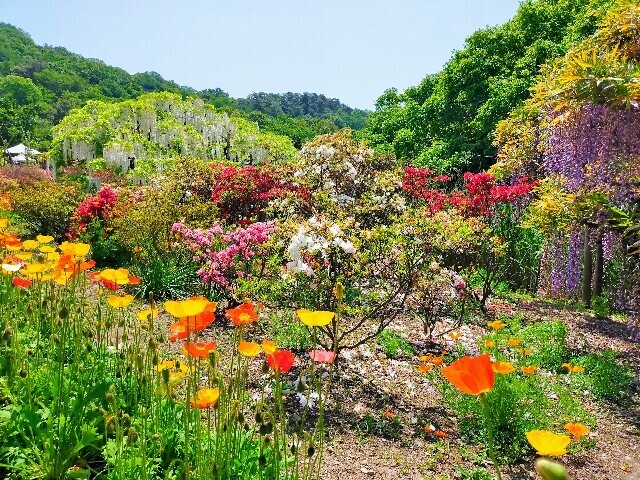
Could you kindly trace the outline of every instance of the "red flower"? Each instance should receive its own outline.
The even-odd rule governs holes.
[[[285,373],[289,371],[293,365],[295,358],[294,354],[287,350],[279,350],[270,355],[267,356],[267,361],[269,365],[273,370],[281,373]]]
[[[14,277],[13,280],[13,285],[20,288],[26,288],[30,286],[31,286],[32,282],[30,280],[18,277]]]

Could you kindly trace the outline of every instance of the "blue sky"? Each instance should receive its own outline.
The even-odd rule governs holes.
[[[417,83],[427,74],[439,71],[455,49],[462,48],[465,38],[479,28],[503,23],[515,14],[520,0],[208,0],[0,0],[0,21],[18,26],[30,34],[37,43],[64,47],[83,56],[99,59],[130,72],[155,71],[177,83],[199,89],[219,87],[236,97],[243,97],[253,92],[315,92],[339,99],[350,106],[371,109],[377,97],[387,88],[396,87],[401,90]]]

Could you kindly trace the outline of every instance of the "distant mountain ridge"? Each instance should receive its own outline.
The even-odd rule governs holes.
[[[338,100],[314,93],[289,93],[283,94],[255,93],[244,99],[235,99],[218,87],[199,91],[164,78],[156,72],[130,74],[121,68],[110,66],[97,59],[85,58],[62,47],[38,46],[25,31],[6,23],[0,23],[0,92],[7,97],[0,101],[0,143],[17,143],[28,138],[45,148],[50,140],[50,129],[72,110],[82,106],[89,100],[118,101],[136,98],[145,93],[166,91],[179,94],[183,97],[198,96],[206,102],[233,115],[242,116],[257,122],[263,130],[290,136],[297,146],[316,135],[347,127],[354,129],[362,129],[369,112],[348,107]],[[21,98],[29,97],[31,105],[22,104]],[[29,95],[23,95],[22,90],[31,90]],[[29,80],[23,81],[15,77]]]

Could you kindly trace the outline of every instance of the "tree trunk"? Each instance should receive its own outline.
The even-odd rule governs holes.
[[[591,300],[592,292],[591,288],[592,278],[592,252],[589,244],[590,232],[589,226],[585,226],[584,232],[583,249],[583,271],[582,294],[582,299],[584,304],[587,308],[591,308]]]
[[[603,246],[602,231],[598,231],[595,244],[595,260],[594,277],[594,296],[601,296],[603,291],[603,281],[604,267]]]

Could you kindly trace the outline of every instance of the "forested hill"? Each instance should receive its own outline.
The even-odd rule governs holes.
[[[259,123],[261,129],[290,136],[297,146],[318,134],[327,133],[345,127],[357,129],[363,127],[367,112],[351,109],[337,100],[313,93],[295,94],[254,94],[245,99],[236,100],[219,88],[197,91],[165,79],[157,72],[145,72],[131,75],[121,68],[110,66],[99,60],[86,58],[59,47],[37,45],[27,33],[9,24],[0,23],[0,144],[11,144],[26,140],[44,149],[48,148],[52,126],[58,123],[71,109],[83,106],[88,100],[118,101],[137,98],[143,93],[166,91],[179,94],[185,97],[194,95],[202,98],[206,102],[237,116],[243,116]],[[266,102],[256,101],[264,97],[268,99],[269,108],[265,108]]]
[[[376,102],[376,110],[370,117],[365,136],[378,150],[391,151],[400,159],[422,166],[453,173],[468,169],[479,170],[495,162],[496,150],[492,143],[496,125],[528,97],[543,64],[563,55],[580,40],[593,34],[600,20],[612,4],[612,0],[524,0],[512,20],[502,25],[477,31],[467,39],[464,48],[456,52],[441,72],[426,77],[420,84],[401,93],[394,89],[387,90]]]

